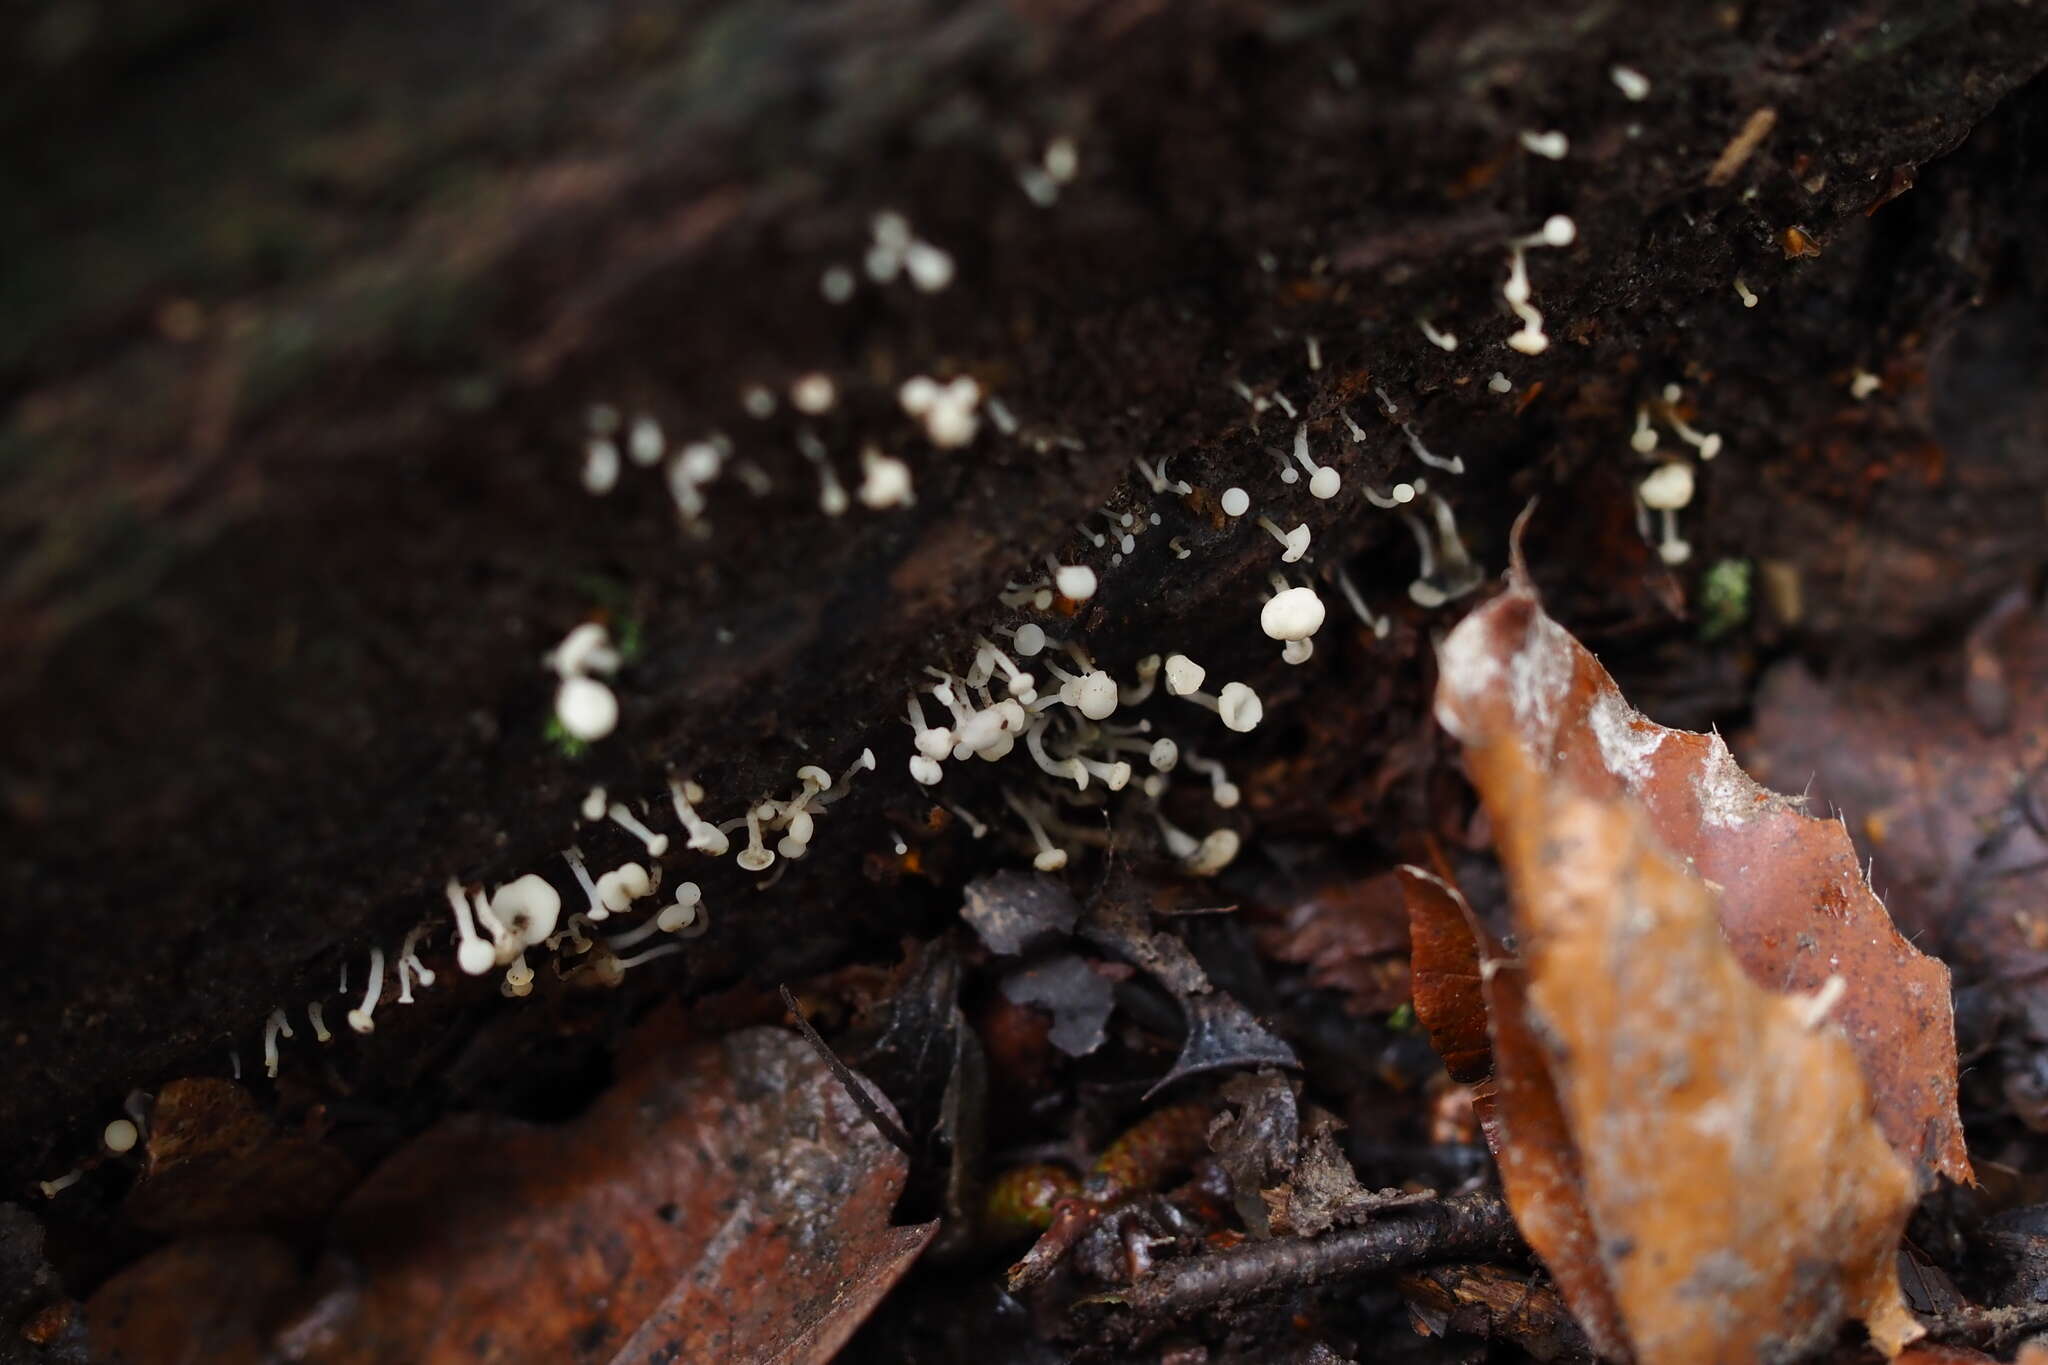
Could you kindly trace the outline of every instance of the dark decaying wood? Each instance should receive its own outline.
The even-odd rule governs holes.
[[[1403,792],[1358,789],[1391,746],[1423,733],[1432,615],[1407,606],[1409,531],[1354,493],[1414,464],[1374,389],[1467,474],[1440,478],[1484,567],[1502,567],[1508,521],[1540,494],[1528,552],[1560,617],[1727,700],[1742,684],[1673,668],[1697,627],[1673,614],[1718,557],[1755,558],[1783,633],[1865,651],[1955,625],[2040,562],[2048,328],[2038,237],[2048,10],[2005,3],[1492,4],[825,3],[259,6],[227,0],[156,7],[41,1],[7,19],[0,133],[0,934],[0,1197],[74,1165],[129,1090],[254,1057],[266,1013],[334,993],[338,970],[442,913],[441,883],[556,871],[586,789],[656,798],[671,767],[702,782],[717,818],[873,746],[881,765],[822,820],[814,853],[764,893],[729,862],[689,866],[715,913],[711,933],[651,970],[686,989],[788,977],[949,917],[998,842],[950,841],[907,872],[889,850],[930,808],[904,773],[903,694],[925,663],[964,665],[1005,581],[1084,549],[1103,587],[1070,623],[1111,669],[1175,648],[1260,687],[1275,722],[1225,748],[1235,760],[1293,763],[1291,797],[1252,812],[1260,829],[1400,813]],[[1373,604],[1400,617],[1387,641],[1331,640],[1309,668],[1286,670],[1253,624],[1275,547],[1212,504],[1231,483],[1313,535],[1321,571],[1345,561]],[[683,536],[657,473],[632,468],[603,499],[578,485],[584,413],[596,401],[655,414],[676,440],[722,429],[773,484],[759,497],[730,476],[714,490],[708,538]],[[1634,534],[1629,489],[1634,411],[1668,382],[1726,445],[1686,515],[1694,568],[1667,577]],[[321,1054],[369,1103],[446,1069],[498,1005],[488,983],[456,983]],[[746,417],[739,393],[817,369],[838,377],[841,404],[812,424],[846,482],[870,439],[913,464],[916,507],[825,518],[793,416]],[[620,733],[573,760],[548,740],[547,649],[593,612],[641,644],[620,678]],[[934,452],[894,404],[901,378],[966,370],[1019,415],[1023,435]],[[953,253],[959,278],[940,294],[866,284],[843,306],[820,296],[824,270],[858,262],[884,208]],[[1276,408],[1257,430],[1232,381],[1290,398],[1348,489],[1327,505],[1280,488],[1264,446],[1292,435]],[[1577,243],[1529,259],[1552,346],[1533,360],[1506,349],[1506,241],[1569,213]],[[1163,516],[1115,568],[1072,525],[1105,502]],[[1017,173],[1070,136],[1082,169],[1049,208],[1031,202]],[[1131,467],[1166,454],[1196,495],[1154,498]],[[1520,132],[1568,131],[1562,162],[1524,152]],[[945,793],[991,815],[1001,801],[969,775]],[[637,846],[603,828],[576,837],[615,862]],[[1637,103],[1609,75],[1623,62],[1651,81]],[[1421,317],[1461,338],[1453,352],[1423,338]],[[1739,166],[1730,144],[1776,114]]]

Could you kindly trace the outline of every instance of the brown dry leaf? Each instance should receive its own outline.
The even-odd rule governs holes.
[[[1466,1085],[1484,1079],[1491,1071],[1492,1059],[1487,1034],[1488,1013],[1482,977],[1482,956],[1499,956],[1474,922],[1461,894],[1435,874],[1411,864],[1396,869],[1408,912],[1411,960],[1412,1000],[1418,1018],[1452,1079]]]
[[[1721,932],[1752,980],[1776,992],[1840,991],[1830,1017],[1853,1046],[1875,1100],[1877,1117],[1894,1148],[1912,1162],[1923,1187],[1938,1173],[1965,1183],[1972,1179],[1956,1105],[1954,1029],[1947,968],[1903,939],[1867,884],[1853,846],[1839,823],[1808,818],[1794,801],[1760,788],[1737,766],[1721,738],[1658,727],[1631,709],[1597,659],[1545,613],[1519,564],[1504,593],[1472,612],[1442,643],[1436,709],[1438,721],[1475,751],[1517,740],[1539,767],[1590,798],[1630,797],[1647,815],[1652,835],[1718,891]]]
[[[1964,679],[1943,686],[1930,679],[1924,664],[1822,682],[1795,660],[1770,671],[1758,691],[1754,729],[1741,750],[1761,777],[1792,785],[1810,784],[1815,797],[1849,813],[1852,831],[1874,862],[1898,923],[1957,963],[1999,980],[2030,978],[2048,964],[2048,911],[2038,890],[2048,858],[2048,672],[2048,612],[2020,598],[2001,603],[1968,642]],[[2048,993],[2024,989],[2019,995],[2048,1034]]]
[[[1500,1172],[1503,1188],[1526,1241],[1540,1255],[1599,1355],[1625,1358],[1627,1340],[1620,1309],[1608,1280],[1585,1199],[1579,1152],[1550,1074],[1547,1056],[1529,1020],[1526,972],[1520,962],[1501,956],[1457,890],[1425,870],[1407,865],[1400,870],[1414,926],[1416,981],[1431,980],[1432,989],[1416,991],[1416,1013],[1446,1063],[1457,1053],[1466,1076],[1479,1080],[1490,1062],[1493,1078],[1475,1094],[1475,1107]],[[1474,1012],[1490,1043],[1474,1040]]]
[[[474,1114],[445,1121],[382,1165],[338,1212],[313,1301],[275,1339],[279,1355],[309,1365],[367,1365],[400,1359],[420,1365],[538,1360],[626,1364],[674,1360],[827,1361],[928,1243],[936,1224],[894,1229],[888,1219],[907,1173],[907,1160],[878,1135],[809,1047],[784,1029],[754,1028],[693,1046],[671,1010],[643,1025],[617,1083],[582,1116],[558,1127]],[[88,1314],[97,1334],[113,1304],[102,1291]],[[127,1358],[150,1365],[185,1357],[135,1348]]]
[[[1400,954],[1408,945],[1400,887],[1391,875],[1362,879],[1340,878],[1318,886],[1287,908],[1284,923],[1260,927],[1256,935],[1263,951],[1277,960],[1306,965],[1310,984],[1344,994],[1347,1012],[1362,1015],[1387,1013],[1408,998],[1409,980]]]
[[[1448,1331],[1510,1342],[1540,1361],[1584,1358],[1590,1346],[1553,1287],[1497,1266],[1451,1264],[1423,1269],[1401,1276],[1396,1282],[1420,1325],[1436,1336]]]
[[[1661,846],[1644,815],[1625,799],[1589,799],[1563,778],[1537,770],[1518,742],[1468,749],[1468,762],[1494,821],[1526,951],[1528,1015],[1578,1159],[1585,1211],[1597,1236],[1596,1250],[1634,1355],[1645,1363],[1788,1359],[1831,1338],[1845,1315],[1860,1318],[1887,1355],[1921,1334],[1898,1289],[1894,1251],[1916,1197],[1913,1171],[1885,1141],[1853,1050],[1827,1020],[1827,1000],[1772,992],[1749,979],[1721,936],[1712,892]],[[1520,1065],[1495,1034],[1502,1081]]]

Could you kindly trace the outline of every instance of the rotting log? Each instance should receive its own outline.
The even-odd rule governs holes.
[[[1447,478],[1467,542],[1495,570],[1514,514],[1542,497],[1529,549],[1562,614],[1638,658],[1684,655],[1698,568],[1729,555],[1783,567],[1798,590],[1784,636],[1868,648],[1945,629],[2043,560],[2042,217],[2047,9],[2004,3],[1670,5],[839,3],[504,8],[382,3],[313,11],[220,1],[87,22],[49,0],[20,17],[0,172],[0,575],[0,915],[10,958],[0,999],[0,1187],[14,1197],[75,1162],[129,1089],[254,1055],[269,1010],[334,994],[337,971],[441,913],[440,884],[551,868],[587,787],[657,797],[671,764],[704,783],[718,817],[873,745],[882,766],[823,821],[815,853],[765,893],[728,863],[695,867],[716,927],[660,971],[685,990],[802,972],[951,913],[960,871],[994,849],[951,838],[906,874],[889,836],[924,827],[930,802],[904,776],[903,694],[926,663],[964,664],[1004,582],[1084,546],[1072,526],[1104,503],[1163,514],[1127,558],[1070,624],[1112,669],[1172,648],[1259,686],[1276,721],[1220,752],[1286,778],[1250,800],[1259,829],[1398,824],[1403,789],[1361,791],[1393,745],[1424,734],[1428,640],[1446,619],[1404,605],[1413,541],[1355,491],[1416,470],[1374,387],[1468,473]],[[1386,643],[1332,639],[1310,667],[1286,670],[1253,624],[1276,547],[1197,498],[1154,498],[1131,469],[1145,454],[1210,495],[1238,483],[1401,619]],[[722,429],[774,484],[763,497],[726,478],[702,540],[681,534],[658,473],[632,468],[605,498],[579,487],[584,412],[596,401],[654,414],[676,440]],[[1667,575],[1632,527],[1634,411],[1671,381],[1725,445],[1686,516],[1693,566]],[[842,402],[814,425],[846,482],[869,439],[912,461],[916,507],[825,518],[790,415],[746,417],[739,394],[817,369],[837,376]],[[547,648],[593,611],[638,635],[619,735],[570,760],[548,738]],[[322,1054],[354,1082],[395,1090],[438,1069],[497,1006],[472,982]],[[1044,443],[984,432],[966,452],[932,451],[894,404],[898,381],[971,371]],[[859,263],[883,208],[953,254],[959,278],[938,294],[865,282],[844,306],[820,296],[826,268]],[[1577,225],[1573,247],[1529,254],[1552,345],[1537,358],[1507,350],[1507,242],[1561,212]],[[1327,504],[1280,486],[1266,445],[1292,440],[1278,408],[1255,417],[1231,381],[1297,404],[1347,491]],[[1059,136],[1078,147],[1081,174],[1046,208],[1021,192],[1018,173]],[[1738,167],[1714,170],[1760,109],[1776,118]],[[995,788],[975,777],[945,792],[991,814]],[[1558,162],[1517,140],[1553,128],[1570,138]],[[1640,102],[1616,86],[1618,63],[1650,81]],[[600,857],[636,846],[598,830]]]

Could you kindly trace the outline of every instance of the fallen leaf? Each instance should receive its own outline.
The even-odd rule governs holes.
[[[1543,773],[1555,775],[1589,798],[1628,797],[1645,812],[1653,836],[1717,891],[1721,931],[1751,980],[1776,992],[1840,991],[1830,1017],[1853,1046],[1876,1103],[1877,1117],[1893,1147],[1911,1162],[1923,1187],[1938,1173],[1963,1183],[1972,1179],[1956,1104],[1954,1025],[1947,968],[1903,939],[1866,882],[1855,849],[1840,823],[1805,816],[1797,802],[1761,788],[1737,766],[1720,736],[1666,729],[1636,714],[1592,654],[1546,614],[1519,563],[1505,592],[1472,612],[1442,643],[1437,719],[1476,755],[1515,739]]]
[[[1020,955],[1071,933],[1082,909],[1065,885],[1043,874],[1004,869],[967,884],[960,913],[991,951],[1006,956]]]
[[[1604,1278],[1632,1356],[1645,1363],[1789,1359],[1832,1338],[1845,1316],[1859,1317],[1887,1355],[1921,1334],[1898,1290],[1894,1251],[1915,1199],[1914,1174],[1873,1120],[1871,1097],[1851,1046],[1826,1020],[1825,1001],[1767,990],[1749,978],[1721,935],[1713,893],[1662,846],[1648,818],[1626,797],[1587,797],[1567,774],[1537,768],[1511,729],[1482,739],[1468,726],[1467,762],[1493,822],[1524,949],[1529,1050],[1514,1035],[1512,1009],[1499,1010],[1493,1037],[1497,1084],[1552,1089],[1564,1134],[1517,1131],[1518,1098],[1500,1094],[1501,1152],[1559,1141],[1577,1159],[1578,1193],[1593,1242],[1554,1260],[1542,1228],[1531,1229],[1512,1183],[1509,1202],[1577,1311],[1568,1277],[1596,1268]],[[1490,1006],[1508,997],[1512,968],[1483,967]],[[1599,1322],[1581,1317],[1598,1344]]]
[[[1053,1021],[1049,1037],[1053,1045],[1068,1056],[1085,1056],[1099,1048],[1106,1039],[1106,1025],[1114,1006],[1114,988],[1109,980],[1076,954],[1063,954],[1011,973],[1000,983],[1003,996],[1014,1004],[1038,1006],[1049,1012]]]
[[[337,1212],[325,1256],[292,1319],[274,1333],[273,1354],[309,1365],[366,1365],[399,1359],[424,1365],[541,1360],[635,1365],[681,1360],[826,1362],[927,1244],[937,1224],[891,1228],[888,1218],[907,1175],[907,1160],[879,1135],[803,1040],[782,1029],[754,1028],[692,1045],[676,1011],[661,1011],[641,1027],[621,1063],[621,1078],[580,1118],[556,1127],[479,1114],[449,1118],[380,1166]],[[156,1313],[150,1337],[131,1344],[126,1357],[140,1365],[215,1357],[178,1354],[178,1342],[200,1340],[209,1315],[231,1300],[271,1315],[276,1296],[182,1294],[183,1309],[127,1291],[117,1277],[89,1305],[93,1332],[120,1333],[114,1314]],[[149,1285],[201,1284],[239,1263],[217,1257],[155,1266]]]
[[[2048,613],[2023,601],[2002,604],[1970,639],[1963,685],[1932,683],[1923,664],[1822,682],[1795,659],[1770,671],[1757,691],[1754,723],[1741,751],[1760,776],[1789,785],[1810,785],[1814,798],[1844,811],[1861,847],[1873,860],[1893,915],[1918,941],[1935,944],[1960,967],[2008,986],[2043,1039],[2048,1037],[2048,991],[2039,989],[2048,969],[2048,911],[2040,904],[2039,879],[2048,855]]]
[[[1400,1276],[1397,1282],[1419,1324],[1427,1327],[1431,1336],[1453,1331],[1482,1338],[1507,1340],[1539,1361],[1583,1358],[1591,1348],[1555,1289],[1542,1282],[1493,1265],[1453,1265],[1430,1267]]]
[[[1409,997],[1409,979],[1399,954],[1409,946],[1400,888],[1391,875],[1360,879],[1344,877],[1319,886],[1287,908],[1283,923],[1261,927],[1257,937],[1262,949],[1276,960],[1306,965],[1309,984],[1344,995],[1347,1012],[1360,1015],[1388,1013]]]
[[[1626,1357],[1626,1336],[1620,1311],[1599,1254],[1598,1241],[1585,1201],[1579,1151],[1549,1072],[1547,1058],[1528,1018],[1526,973],[1521,962],[1503,956],[1456,889],[1422,869],[1406,865],[1400,870],[1414,929],[1417,981],[1431,980],[1433,988],[1416,996],[1417,1015],[1449,1068],[1451,1055],[1459,1056],[1461,1077],[1481,1082],[1474,1104],[1523,1237],[1543,1260],[1598,1354],[1612,1358]]]
[[[1173,1067],[1145,1093],[1147,1099],[1187,1076],[1227,1068],[1271,1066],[1299,1069],[1300,1062],[1290,1045],[1259,1022],[1240,1002],[1219,988],[1182,998],[1181,1005],[1188,1032]]]
[[[1432,872],[1406,864],[1396,871],[1406,904],[1410,937],[1412,1000],[1418,1018],[1452,1079],[1465,1085],[1484,1079],[1493,1067],[1487,1031],[1488,1013],[1482,978],[1483,933],[1472,918],[1461,894]],[[1497,950],[1483,955],[1499,957]]]

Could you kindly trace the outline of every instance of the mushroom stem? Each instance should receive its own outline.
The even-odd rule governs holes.
[[[1361,595],[1344,568],[1340,564],[1337,574],[1339,587],[1354,612],[1367,627],[1372,630],[1376,638],[1385,639],[1391,627],[1391,618],[1385,616],[1375,617],[1363,600]]]
[[[609,807],[607,812],[610,819],[642,842],[650,857],[662,857],[669,847],[669,836],[654,833],[645,825],[622,803],[614,802]]]
[[[748,835],[748,844],[736,858],[737,865],[750,872],[764,872],[775,860],[775,854],[767,849],[762,841],[761,820],[773,817],[777,809],[772,802],[764,802],[758,806],[749,806],[745,818]]]
[[[1044,735],[1049,723],[1049,717],[1039,716],[1026,732],[1027,748],[1040,769],[1052,776],[1074,781],[1077,790],[1086,790],[1089,774],[1087,769],[1073,759],[1056,762],[1049,757],[1044,746]]]
[[[1066,866],[1068,859],[1065,851],[1053,844],[1045,829],[1034,812],[1006,788],[1003,794],[1006,802],[1024,821],[1038,849],[1034,857],[1034,867],[1043,872],[1058,871]]]
[[[489,970],[495,960],[495,947],[478,934],[472,918],[470,903],[460,883],[451,877],[444,888],[455,918],[457,937],[457,961],[459,969],[470,975],[481,975]],[[580,873],[580,863],[571,861]],[[595,893],[593,888],[592,897],[595,906]]]
[[[715,825],[700,816],[694,805],[704,799],[703,790],[693,781],[685,781],[671,777],[669,785],[673,804],[680,822],[689,835],[685,847],[706,853],[714,858],[723,856],[729,848],[729,840],[726,834]]]
[[[1188,767],[1207,776],[1211,784],[1213,801],[1220,808],[1233,808],[1239,804],[1241,797],[1240,789],[1228,779],[1224,765],[1219,761],[1204,758],[1189,750],[1183,757]]]
[[[382,948],[373,946],[370,951],[370,972],[365,994],[360,1006],[348,1013],[347,1021],[353,1030],[361,1034],[368,1034],[374,1031],[373,1013],[381,994],[385,960]]]
[[[1294,458],[1309,475],[1309,490],[1312,496],[1319,500],[1326,500],[1335,496],[1341,487],[1341,477],[1333,467],[1317,465],[1310,455],[1308,448],[1308,435],[1305,423],[1299,423],[1297,427],[1293,450]]]
[[[287,1040],[294,1035],[282,1009],[274,1009],[266,1020],[263,1041],[263,1052],[266,1076],[271,1079],[278,1077],[280,1060],[277,1042],[280,1032]]]
[[[1295,563],[1301,560],[1309,548],[1311,533],[1306,524],[1300,524],[1292,532],[1283,532],[1271,518],[1262,514],[1256,523],[1268,532],[1283,548],[1282,561],[1286,563]]]

